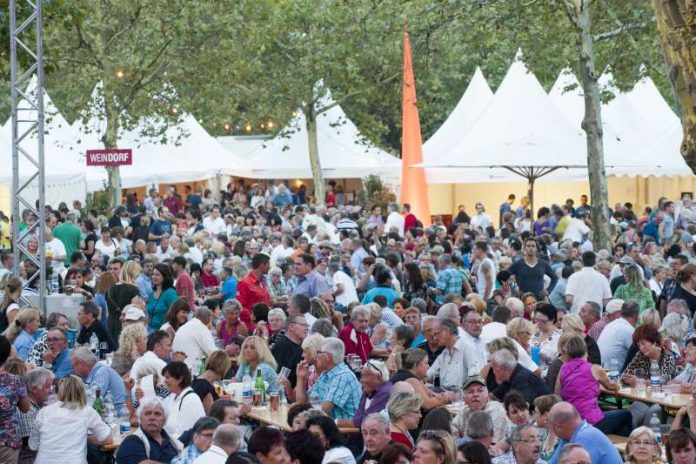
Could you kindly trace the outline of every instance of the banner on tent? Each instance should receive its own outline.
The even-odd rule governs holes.
[[[132,165],[132,149],[95,149],[93,150],[87,150],[86,153],[87,158],[86,161],[87,166],[109,166]]]

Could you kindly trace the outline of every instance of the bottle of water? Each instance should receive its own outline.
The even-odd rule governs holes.
[[[52,272],[51,275],[49,285],[50,283],[50,293],[53,294],[58,294],[60,289],[59,286],[59,281],[58,276],[56,272]]]
[[[661,425],[660,421],[657,416],[657,413],[653,413],[651,419],[649,423],[649,427],[653,432],[655,434],[656,438],[658,444],[661,444],[662,440],[661,431]]]
[[[243,403],[247,405],[251,406],[253,402],[253,382],[251,376],[247,374],[243,376],[242,383],[243,381]]]
[[[654,394],[659,393],[661,385],[661,374],[659,366],[657,362],[653,360],[650,366],[650,377],[651,393]]]
[[[90,348],[93,354],[98,357],[100,352],[99,341],[98,336],[93,332],[90,337],[89,340]]]
[[[613,358],[610,360],[609,367],[609,373],[608,373],[610,381],[614,382],[618,382],[619,378],[619,363],[617,358]]]

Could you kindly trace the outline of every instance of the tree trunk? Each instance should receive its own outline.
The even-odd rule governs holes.
[[[104,82],[103,92],[104,102],[104,116],[106,123],[106,128],[102,137],[102,141],[105,149],[113,149],[118,148],[118,137],[119,123],[118,112],[115,106],[115,101],[108,82],[109,76]],[[107,192],[112,208],[121,204],[121,191],[120,166],[110,166],[106,168],[108,176],[108,183]]]
[[[611,250],[607,180],[605,171],[603,147],[603,134],[599,90],[594,60],[593,39],[591,28],[590,0],[574,0],[580,45],[579,68],[585,103],[585,114],[582,126],[586,133],[587,145],[588,171],[592,209],[593,243],[595,250],[606,249]]]
[[[308,148],[314,186],[315,205],[325,205],[325,192],[324,183],[318,146],[317,134],[316,111],[312,104],[305,113],[308,137]]]
[[[683,139],[681,147],[681,152],[688,166],[696,173],[696,43],[694,39],[696,35],[696,6],[692,0],[652,0],[656,16],[658,29],[660,33],[664,57],[670,71],[669,75],[676,93],[676,100],[679,107],[683,129]]]

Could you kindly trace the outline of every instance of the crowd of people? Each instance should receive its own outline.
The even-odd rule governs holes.
[[[365,208],[350,203],[340,189],[329,186],[325,205],[314,205],[282,184],[245,186],[239,182],[218,195],[186,187],[182,195],[172,186],[163,197],[153,188],[142,201],[132,194],[106,217],[79,204],[46,207],[46,275],[51,299],[68,295],[60,313],[53,308],[46,317],[21,298],[38,292],[38,269],[31,259],[23,259],[16,274],[9,236],[0,241],[0,463],[196,463],[536,464],[696,463],[696,399],[674,412],[641,400],[619,408],[610,394],[626,386],[696,395],[696,244],[696,206],[687,198],[675,202],[665,199],[639,213],[629,204],[616,204],[611,213],[612,249],[593,250],[589,199],[541,208],[534,215],[525,199],[512,195],[499,207],[498,227],[480,202],[470,216],[462,205],[450,222],[438,217],[426,228],[405,203]],[[287,410],[287,424],[279,428],[249,416],[262,403],[276,400]],[[19,219],[27,253],[38,256],[36,217],[26,210]],[[622,458],[613,439],[619,435],[627,442]],[[118,446],[109,446],[123,432],[125,436]]]

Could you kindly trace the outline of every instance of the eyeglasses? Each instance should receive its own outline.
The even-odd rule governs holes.
[[[51,338],[47,338],[46,341],[50,343],[53,342],[60,342],[65,340],[65,338],[57,338],[53,337]]]
[[[540,437],[532,437],[532,438],[516,440],[519,442],[522,442],[528,444],[532,444],[541,443],[541,441]]]
[[[541,319],[537,318],[536,317],[535,322],[539,324],[544,324],[550,322],[548,319]]]
[[[482,325],[483,323],[483,321],[481,320],[465,320],[464,323],[466,323],[474,325]]]
[[[204,433],[195,433],[198,435],[207,438],[212,438],[214,434],[214,432],[206,432]]]
[[[305,327],[309,327],[310,326],[306,323],[291,322],[291,324],[293,324],[301,326],[307,328]]]
[[[656,443],[652,441],[646,440],[635,440],[630,442],[631,444],[639,446],[654,446]]]

